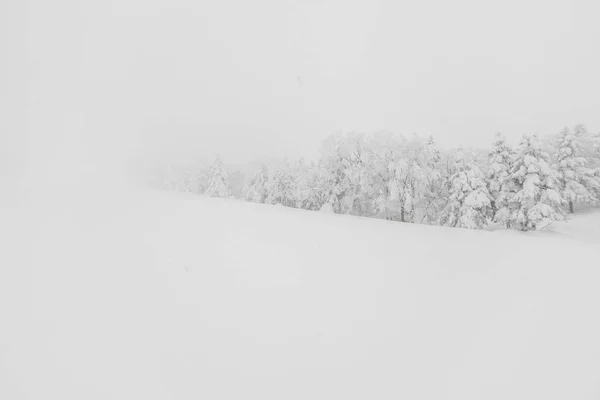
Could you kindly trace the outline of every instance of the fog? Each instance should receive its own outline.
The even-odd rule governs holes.
[[[514,143],[523,132],[554,133],[566,125],[585,123],[592,132],[600,129],[600,52],[600,27],[596,18],[600,9],[596,1],[507,1],[494,3],[462,0],[424,2],[327,0],[287,1],[277,0],[235,1],[197,0],[43,1],[7,0],[0,5],[1,133],[2,175],[58,184],[89,180],[90,176],[113,179],[141,160],[173,159],[207,161],[218,154],[229,164],[242,164],[266,157],[314,157],[322,140],[331,133],[352,131],[432,134],[441,146],[488,146],[496,130],[505,133]]]

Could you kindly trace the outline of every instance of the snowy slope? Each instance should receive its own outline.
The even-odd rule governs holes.
[[[600,246],[600,209],[596,208],[592,209],[577,210],[568,222],[563,222],[557,223],[554,232],[557,234],[569,239],[597,245]]]
[[[484,232],[411,225],[222,200],[148,192],[101,195],[91,192],[54,196],[28,197],[28,201],[6,202],[0,210],[2,243],[8,244],[0,257],[0,399],[439,399],[600,399],[599,236],[598,220],[576,232],[530,234],[500,231]]]

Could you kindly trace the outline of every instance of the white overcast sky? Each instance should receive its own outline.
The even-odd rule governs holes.
[[[41,157],[49,162],[84,162],[110,155],[116,158],[151,151],[174,156],[203,158],[221,153],[226,163],[242,163],[264,156],[311,156],[329,133],[352,130],[432,134],[442,146],[488,146],[497,130],[515,141],[523,132],[554,133],[566,124],[584,123],[592,130],[600,130],[600,7],[597,1],[508,0],[502,1],[297,0],[79,0],[5,0],[0,2],[2,95],[3,155],[11,147],[25,150],[30,162]]]

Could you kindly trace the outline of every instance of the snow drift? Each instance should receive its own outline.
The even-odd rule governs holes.
[[[600,220],[585,216],[597,226],[557,233],[484,232],[406,224],[197,197],[149,192],[103,194],[89,192],[6,203],[1,209],[3,254],[0,259],[0,399],[399,399],[597,399],[600,395],[599,249]],[[585,240],[578,240],[578,232],[585,232]]]

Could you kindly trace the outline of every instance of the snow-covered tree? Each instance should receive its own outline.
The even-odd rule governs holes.
[[[325,192],[323,194],[336,213],[351,214],[362,214],[366,212],[369,202],[366,196],[369,192],[370,178],[369,157],[365,135],[355,133],[351,133],[344,136],[331,136],[323,143],[319,165]]]
[[[296,192],[295,185],[295,178],[292,167],[289,160],[286,159],[276,165],[272,166],[269,170],[269,174],[266,188],[267,195],[265,203],[276,205],[279,204],[288,207],[296,207],[297,201],[295,197]]]
[[[267,193],[268,179],[269,178],[267,166],[263,164],[255,174],[249,177],[246,181],[242,192],[242,196],[245,200],[258,203],[264,203],[267,197]]]
[[[346,161],[346,174],[348,182],[348,189],[344,197],[346,206],[345,212],[356,215],[371,216],[376,216],[377,211],[373,200],[378,196],[378,192],[386,182],[386,173],[382,170],[377,153],[380,138],[379,134],[369,136],[360,134],[356,134],[348,138],[347,148],[348,154]]]
[[[537,136],[523,138],[518,156],[513,152],[501,135],[497,136],[491,151],[474,151],[460,155],[438,150],[431,138],[425,140],[417,136],[408,139],[400,135],[381,133],[369,135],[351,133],[329,137],[322,145],[320,158],[317,163],[283,161],[262,169],[245,182],[243,197],[248,200],[313,210],[327,209],[334,212],[411,222],[473,228],[481,228],[490,219],[521,229],[540,229],[550,221],[561,218],[563,200],[560,195],[558,173],[551,165],[548,155],[549,141],[545,139],[542,147]],[[595,165],[594,137],[586,133],[580,136],[589,138],[591,144],[585,144],[581,156],[588,160],[587,168],[592,171],[597,164],[596,176],[587,174],[591,178],[600,179],[600,157]],[[594,187],[593,180],[587,186],[600,192],[600,184]]]
[[[587,168],[591,169],[594,175],[597,185],[591,188],[596,198],[600,199],[600,133],[593,134],[588,131],[582,124],[574,126],[573,132],[580,143],[581,156],[584,157],[587,162]]]
[[[593,153],[592,157],[594,161],[595,159],[594,165],[600,168],[600,133],[595,133],[597,134],[591,135]]]
[[[438,168],[438,164],[441,158],[438,150],[434,142],[432,137],[425,139],[415,136],[412,141],[408,143],[408,158],[412,164],[408,171],[408,178],[406,188],[409,195],[410,202],[406,203],[406,216],[410,222],[420,222],[429,218],[431,210],[435,203],[433,200],[441,178],[441,174]]]
[[[297,202],[296,207],[303,209],[317,211],[321,209],[326,200],[322,195],[322,190],[321,177],[318,169],[315,163],[308,164],[302,158],[296,167],[295,198]]]
[[[570,212],[574,213],[574,203],[593,205],[599,201],[595,194],[598,190],[599,184],[594,170],[587,167],[588,160],[582,156],[581,147],[581,143],[583,132],[578,129],[571,131],[567,126],[557,135],[555,146],[555,157],[557,165],[558,176],[560,183],[560,191],[562,196],[568,203]]]
[[[596,134],[590,133],[584,125],[578,124],[573,127],[572,133],[576,138],[580,148],[581,156],[585,157],[592,168],[593,167],[600,166],[596,162],[600,163],[600,133]]]
[[[331,136],[324,141],[321,148],[321,156],[319,162],[319,168],[321,176],[323,195],[326,199],[326,202],[330,204],[335,213],[341,213],[341,201],[343,197],[348,189],[348,181],[346,175],[346,167],[344,161],[344,157],[341,150],[342,144],[341,138],[336,136]]]
[[[415,180],[420,173],[420,167],[416,160],[417,152],[418,151],[414,143],[410,143],[406,138],[402,137],[399,142],[396,148],[392,149],[392,160],[389,164],[388,169],[391,174],[391,178],[388,185],[391,204],[395,206],[399,213],[399,220],[402,222],[407,222],[411,220],[416,196]]]
[[[589,135],[592,137],[592,149],[594,150],[593,154],[589,158],[590,164],[590,168],[592,168],[596,177],[596,181],[600,183],[600,136],[600,132],[593,135]],[[595,190],[595,194],[598,199],[600,199],[600,184],[599,184]]]
[[[338,195],[333,196],[333,204],[339,204],[337,212],[391,219],[409,222],[419,222],[424,219],[434,199],[433,192],[430,199],[425,199],[429,195],[437,175],[436,164],[439,159],[439,154],[432,139],[423,139],[415,135],[409,140],[402,136],[385,133],[370,135],[351,134],[335,140],[335,152],[329,151],[323,159],[328,161],[324,170],[328,171],[329,176],[339,177],[334,186],[338,188]],[[331,173],[338,170],[337,174]]]
[[[591,135],[592,145],[593,152],[591,157],[592,161],[592,166],[596,167],[596,168],[600,169],[600,133],[595,133],[597,134]]]
[[[231,191],[229,187],[228,179],[228,175],[219,157],[217,157],[212,165],[209,170],[208,175],[207,187],[205,193],[207,195],[213,197],[231,197],[232,195]]]
[[[442,216],[442,221],[444,225],[448,226],[472,229],[481,229],[486,225],[491,206],[491,202],[490,195],[487,188],[484,175],[473,158],[466,155],[464,150],[460,149],[456,153],[452,167],[453,173],[450,177],[449,186],[449,199]]]
[[[361,157],[365,162],[365,181],[368,181],[364,186],[368,192],[368,196],[370,216],[392,220],[395,219],[401,220],[401,211],[402,205],[398,199],[398,195],[394,191],[394,180],[396,160],[399,158],[400,151],[403,138],[387,133],[379,133],[368,138],[366,147],[368,151]]]
[[[492,199],[492,211],[494,221],[505,223],[508,213],[508,201],[515,193],[508,180],[509,173],[512,167],[514,156],[514,152],[510,146],[506,143],[506,139],[501,133],[497,133],[488,159],[489,163],[487,178],[488,180],[488,189]]]
[[[516,159],[508,177],[507,182],[515,187],[517,192],[509,199],[509,208],[510,212],[507,220],[508,226],[522,230],[529,230],[542,229],[553,221],[563,219],[563,213],[562,208],[564,201],[560,194],[560,184],[557,178],[557,172],[552,168],[548,154],[542,150],[540,142],[537,135],[525,135],[521,141]]]

